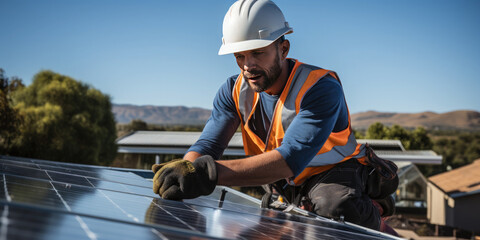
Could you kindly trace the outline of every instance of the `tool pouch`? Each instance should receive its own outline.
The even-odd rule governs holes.
[[[366,143],[366,159],[367,165],[369,169],[367,179],[366,187],[366,191],[368,195],[371,199],[381,199],[385,198],[395,192],[398,186],[398,181],[399,183],[397,172],[398,168],[395,163],[389,160],[383,159],[377,156],[374,152],[372,148]]]

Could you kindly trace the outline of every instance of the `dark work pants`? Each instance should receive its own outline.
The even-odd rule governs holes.
[[[312,204],[312,211],[317,214],[328,218],[339,219],[342,215],[346,221],[377,230],[380,228],[380,215],[378,209],[373,205],[372,201],[366,193],[366,184],[368,173],[368,167],[361,164],[355,159],[351,159],[339,164],[329,170],[321,173],[312,177],[307,180],[302,191]]]

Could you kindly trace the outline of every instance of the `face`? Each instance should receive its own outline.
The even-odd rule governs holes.
[[[266,47],[242,52],[234,53],[238,65],[243,71],[243,76],[253,90],[260,92],[268,90],[277,80],[281,73],[282,56],[277,43],[274,43]]]

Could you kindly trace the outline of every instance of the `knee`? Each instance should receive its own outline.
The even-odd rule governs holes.
[[[335,219],[339,219],[342,216],[349,219],[353,219],[358,218],[359,214],[352,199],[353,198],[338,198],[325,196],[320,196],[312,201],[315,213],[321,216],[327,217]]]
[[[369,198],[362,197],[346,198],[330,198],[320,197],[313,205],[313,209],[315,213],[321,216],[338,220],[343,216],[345,221],[349,222],[373,229],[378,230],[380,227],[380,216],[377,210]]]

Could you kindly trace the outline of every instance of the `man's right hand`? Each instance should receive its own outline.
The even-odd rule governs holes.
[[[168,164],[179,161],[184,160],[180,158],[176,159],[174,159],[163,163],[157,164],[153,164],[152,166],[152,170],[155,175],[154,174],[153,181],[153,190],[157,195],[158,193],[158,179],[161,173],[161,172],[158,171]]]
[[[158,171],[159,170],[164,166],[172,162],[178,161],[180,160],[184,160],[182,159],[178,158],[180,159],[174,159],[170,161],[159,164],[153,164],[152,166],[152,170],[154,174],[155,172],[155,175]],[[155,176],[154,179],[155,181]]]
[[[206,155],[196,159],[193,163],[188,160],[177,159],[164,164],[161,166],[152,166],[152,170],[156,173],[153,179],[153,189],[154,193],[158,194],[165,199],[178,200],[195,198],[202,195],[208,195],[212,193],[215,188],[217,181],[217,173],[215,160],[210,156]]]

